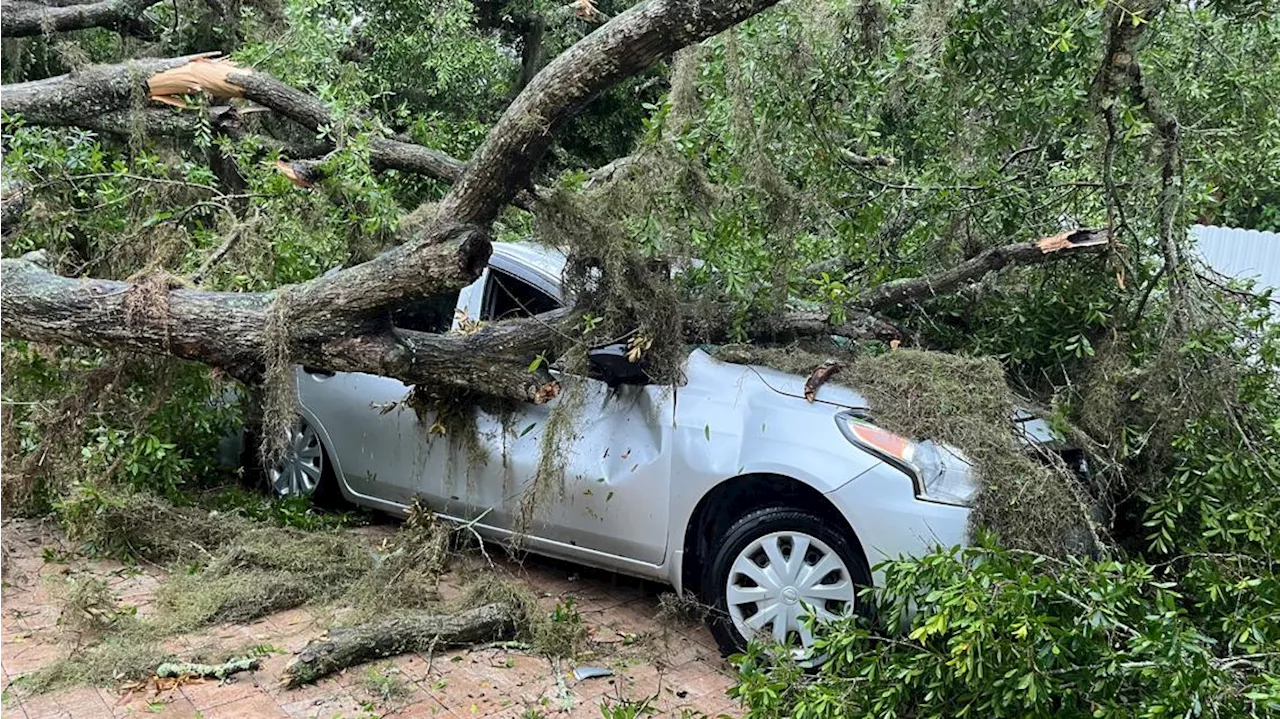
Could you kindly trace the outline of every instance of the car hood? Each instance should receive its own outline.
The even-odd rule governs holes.
[[[694,354],[701,355],[698,359],[712,364],[746,368],[775,392],[804,401],[804,385],[808,378],[760,365],[746,365],[722,362],[699,348]],[[1037,445],[1060,449],[1069,446],[1064,437],[1050,426],[1047,422],[1026,408],[1015,406],[1011,419],[1019,439],[1028,445]],[[853,410],[870,410],[870,404],[859,392],[845,385],[834,382],[828,382],[822,386],[813,403]]]
[[[724,362],[715,358],[700,348],[693,352],[700,361],[728,368],[746,368],[772,390],[781,394],[795,397],[804,401],[804,385],[808,378],[760,365],[748,365]],[[862,396],[850,387],[832,382],[823,385],[814,403],[849,409],[868,409],[868,404]]]

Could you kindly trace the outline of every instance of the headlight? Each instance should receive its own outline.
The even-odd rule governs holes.
[[[900,468],[912,477],[917,497],[922,500],[968,507],[977,491],[972,474],[972,463],[956,448],[930,441],[914,441],[888,431],[852,414],[843,413],[836,416],[837,423],[843,434],[852,442]]]

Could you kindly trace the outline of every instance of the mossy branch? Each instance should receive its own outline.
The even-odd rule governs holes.
[[[144,11],[161,0],[101,0],[97,2],[63,3],[44,3],[31,0],[7,0],[2,4],[1,35],[6,38],[35,36],[98,27],[115,29],[122,33],[145,39],[155,39],[158,29],[143,17]]]
[[[246,671],[255,671],[261,663],[257,658],[249,657],[233,658],[225,663],[215,665],[198,663],[163,663],[156,669],[156,676],[160,678],[205,677],[224,679],[233,674]]]
[[[507,604],[491,603],[453,614],[411,614],[376,623],[333,630],[326,635],[309,643],[284,670],[282,684],[291,688],[309,684],[346,668],[374,659],[412,652],[423,652],[479,642],[513,638],[516,632],[517,611]]]

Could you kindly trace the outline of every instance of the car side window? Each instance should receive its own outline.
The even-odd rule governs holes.
[[[397,328],[432,333],[442,333],[450,331],[457,303],[458,292],[428,297],[409,304],[393,313],[392,322]]]
[[[527,282],[505,272],[491,267],[489,278],[486,286],[483,307],[480,319],[484,321],[529,317],[559,308],[560,303],[551,296]]]

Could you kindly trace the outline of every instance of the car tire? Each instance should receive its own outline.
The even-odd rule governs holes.
[[[261,472],[264,485],[273,496],[284,497],[295,495],[309,496],[314,505],[325,507],[337,505],[340,495],[332,463],[317,430],[304,418],[299,416],[287,431],[285,455],[278,460],[274,466],[262,466]],[[258,454],[256,445],[253,453]]]
[[[711,632],[725,656],[743,651],[749,643],[743,626],[757,624],[755,631],[775,640],[782,634],[788,643],[803,646],[812,638],[798,623],[806,604],[835,617],[846,611],[864,612],[858,591],[872,583],[870,570],[862,553],[844,530],[809,511],[790,507],[770,507],[751,511],[737,520],[723,536],[704,568],[702,587],[703,599],[712,609],[709,620]],[[795,553],[803,545],[805,553],[797,565]],[[796,650],[795,655],[803,660],[805,652]],[[779,630],[778,623],[785,622],[787,629]]]

